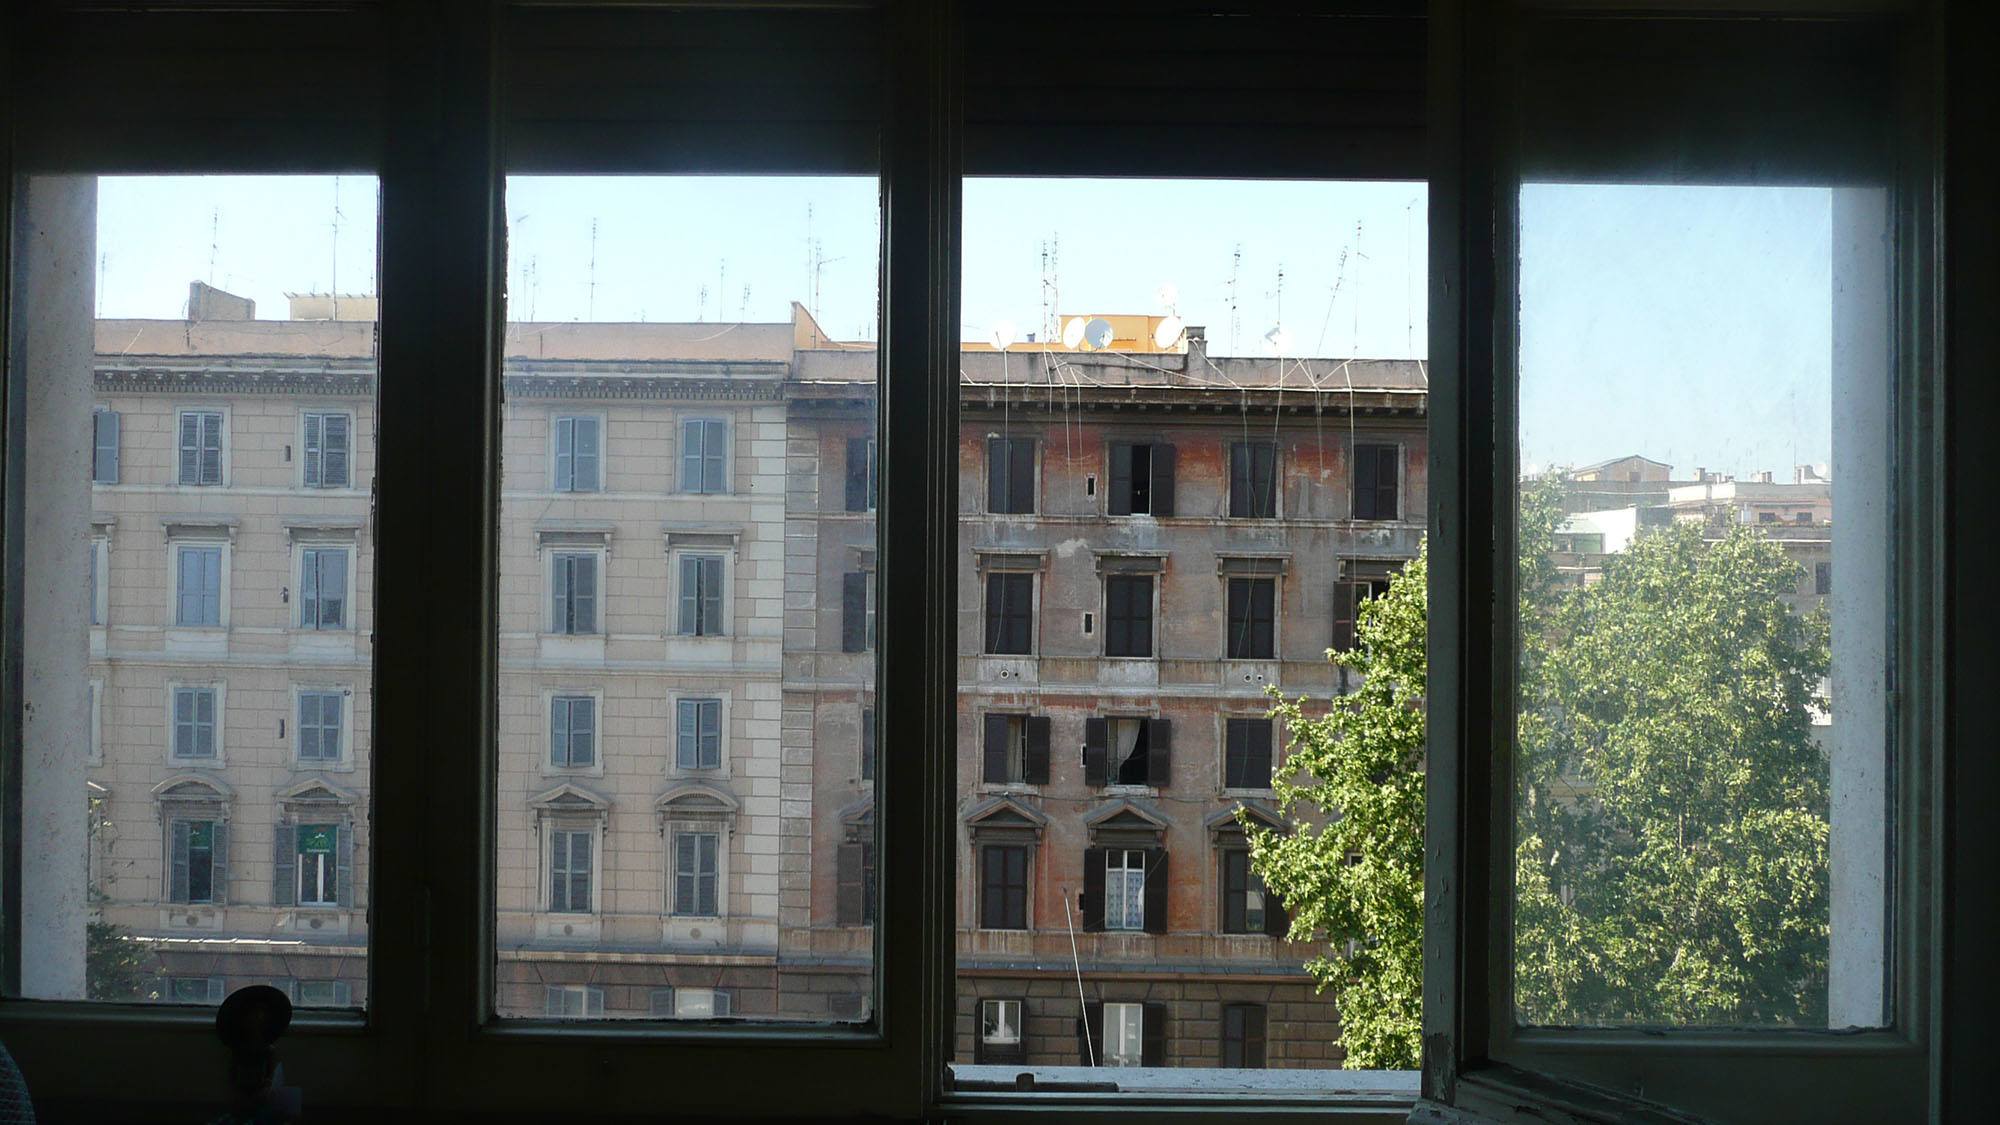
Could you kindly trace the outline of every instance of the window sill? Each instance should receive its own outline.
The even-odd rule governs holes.
[[[1065,1107],[1096,1112],[1144,1110],[1149,1116],[1239,1121],[1261,1109],[1290,1114],[1336,1115],[1346,1119],[1403,1122],[1419,1102],[1419,1074],[1415,1071],[1228,1069],[1216,1067],[1150,1067],[1016,1066],[1001,1064],[953,1064],[946,1102],[954,1118],[981,1120],[1033,1114],[1040,1121]]]

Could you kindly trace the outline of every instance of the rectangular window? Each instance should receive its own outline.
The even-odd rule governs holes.
[[[992,437],[988,439],[988,510],[994,514],[1025,514],[1035,512],[1035,456],[1036,442],[1031,438]]]
[[[861,713],[861,733],[860,778],[865,781],[872,781],[875,775],[876,765],[876,714],[873,708],[864,708]]]
[[[1334,593],[1334,612],[1331,646],[1336,651],[1346,652],[1357,647],[1357,627],[1361,606],[1371,599],[1386,596],[1391,581],[1385,576],[1336,582]]]
[[[551,559],[552,611],[551,632],[566,635],[585,635],[597,633],[599,556],[593,553],[556,552]]]
[[[1140,444],[1114,443],[1110,446],[1109,487],[1107,497],[1107,512],[1112,515],[1149,515],[1161,517],[1174,515],[1174,483],[1175,447],[1162,443]]]
[[[984,650],[987,654],[1032,655],[1035,577],[1034,573],[998,572],[986,575],[986,644]]]
[[[678,832],[674,835],[675,877],[673,913],[680,916],[719,917],[718,891],[720,834],[713,832]]]
[[[348,982],[333,980],[295,980],[291,991],[293,1002],[296,1006],[330,1008],[347,1007],[351,1005],[351,989]]]
[[[1400,518],[1399,490],[1401,461],[1400,446],[1361,444],[1354,447],[1354,457],[1352,491],[1353,520],[1392,521]]]
[[[216,627],[221,625],[223,548],[219,546],[183,546],[175,548],[176,574],[176,602],[175,625],[185,627]]]
[[[118,412],[103,408],[93,410],[92,483],[113,484],[120,482],[120,439],[121,419]]]
[[[172,976],[167,978],[166,997],[171,1003],[196,1004],[220,1004],[225,995],[225,980],[221,977],[202,977]]]
[[[871,651],[875,647],[876,597],[873,572],[851,571],[843,575],[842,596],[842,652]]]
[[[1118,1067],[1137,1067],[1145,1064],[1145,1004],[1119,1002],[1103,1004],[1103,1057],[1100,1065]]]
[[[680,633],[691,636],[719,636],[726,632],[724,589],[724,557],[711,555],[682,555],[680,561],[680,584],[679,611]]]
[[[1220,1066],[1227,1068],[1262,1068],[1266,1065],[1265,1054],[1265,1021],[1266,1011],[1263,1005],[1248,1003],[1232,1003],[1223,1006],[1222,1047]]]
[[[1021,1063],[1025,1058],[1025,1045],[1023,1027],[1025,1001],[1018,999],[988,999],[979,1002],[979,1036],[976,1046],[975,1061],[986,1064]]]
[[[1819,596],[1831,595],[1832,590],[1832,562],[1820,561],[1813,564],[1814,593]]]
[[[176,687],[172,689],[173,707],[172,756],[177,759],[213,760],[217,753],[216,725],[218,689],[210,686],[197,687]]]
[[[844,503],[845,510],[852,512],[873,511],[877,508],[877,484],[876,443],[874,438],[849,438],[846,445]]]
[[[993,784],[1025,783],[1040,785],[1049,782],[1051,720],[1046,716],[988,713],[983,720],[983,781]]]
[[[347,628],[347,593],[349,548],[305,548],[301,553],[300,588],[300,628],[312,630],[335,630]]]
[[[866,839],[850,841],[839,846],[836,858],[836,904],[837,924],[842,926],[873,925],[876,915],[876,857],[874,844]]]
[[[222,462],[224,415],[219,411],[183,411],[178,415],[179,435],[179,464],[178,483],[185,486],[216,486],[222,484]]]
[[[1227,629],[1226,650],[1229,660],[1266,660],[1275,658],[1275,613],[1276,579],[1233,577],[1228,580]]]
[[[1111,575],[1104,579],[1105,603],[1105,655],[1109,657],[1149,657],[1153,655],[1154,575]]]
[[[351,417],[346,413],[308,412],[303,415],[303,436],[304,440],[303,479],[306,488],[345,488],[349,486],[351,451],[350,447]]]
[[[678,1019],[710,1019],[729,1018],[732,1013],[731,995],[727,990],[707,988],[673,988],[671,1015]]]
[[[1273,724],[1270,718],[1242,717],[1228,717],[1224,719],[1225,753],[1225,788],[1266,790],[1271,788],[1273,759]]]
[[[601,489],[600,469],[601,449],[600,419],[594,415],[558,416],[553,419],[554,443],[554,490],[558,492],[595,492]]]
[[[1122,717],[1094,718],[1085,720],[1084,764],[1086,784],[1092,786],[1119,785],[1142,785],[1164,788],[1171,784],[1171,720],[1159,718]]]
[[[719,768],[721,764],[722,722],[722,702],[718,699],[682,699],[677,702],[677,724],[676,743],[678,768],[686,770],[706,770]]]
[[[222,884],[217,880],[220,837],[224,834],[224,826],[214,820],[189,820],[175,819],[170,822],[171,861],[169,899],[176,904],[207,904],[217,901],[216,891]]]
[[[551,765],[560,768],[590,768],[597,763],[596,744],[597,735],[596,698],[588,695],[557,695],[550,699],[551,729]]]
[[[1113,849],[1106,852],[1104,929],[1142,931],[1146,929],[1146,851],[1139,849]]]
[[[335,906],[342,904],[342,889],[340,885],[342,827],[330,824],[302,824],[297,826],[297,863],[298,881],[297,904],[301,906]]]
[[[980,927],[985,929],[1022,930],[1027,928],[1028,848],[1016,845],[985,845],[980,848]]]
[[[93,537],[88,548],[88,575],[89,621],[92,626],[104,626],[108,617],[108,595],[110,583],[109,566],[109,540],[102,537]]]
[[[302,762],[337,763],[344,757],[342,732],[345,696],[340,691],[300,691],[298,695],[298,759]]]
[[[601,1017],[604,1013],[605,994],[602,987],[594,985],[554,985],[546,987],[546,999],[545,1014],[551,1018],[588,1018]]]
[[[593,831],[556,829],[550,832],[549,889],[549,911],[555,913],[588,913],[592,912]]]
[[[1251,934],[1272,932],[1273,907],[1262,879],[1252,868],[1249,851],[1241,848],[1228,848],[1221,852],[1223,883],[1223,930],[1227,933]]]
[[[1230,443],[1230,484],[1229,515],[1233,518],[1269,519],[1277,516],[1277,444],[1271,441],[1247,441]]]
[[[726,491],[727,424],[718,419],[690,419],[684,421],[681,428],[682,443],[681,456],[681,492],[715,495]]]

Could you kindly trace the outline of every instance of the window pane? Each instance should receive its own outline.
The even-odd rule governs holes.
[[[271,981],[276,948],[288,974],[341,985],[353,1004],[366,1004],[371,713],[373,444],[376,370],[376,184],[372,177],[36,177],[17,181],[20,228],[40,233],[16,245],[12,315],[27,440],[22,535],[10,560],[34,592],[24,610],[23,844],[21,992],[28,997],[213,1004],[238,987]],[[302,822],[329,826],[323,899],[301,899],[292,829]],[[338,571],[300,569],[313,551],[340,550]]]
[[[873,779],[863,765],[863,714],[873,709],[872,592],[876,548],[872,493],[876,371],[878,184],[872,177],[513,177],[507,182],[510,256],[502,466],[495,1005],[503,1017],[542,1017],[551,987],[597,990],[564,1011],[572,1018],[862,1019],[869,1008],[833,1000],[873,993]],[[550,716],[549,699],[580,701]]]
[[[1519,651],[1515,1010],[1523,1024],[1820,1027],[1879,1026],[1887,1002],[1883,954],[1890,892],[1886,813],[1889,413],[1886,193],[1860,188],[1537,184],[1521,188]]]
[[[1161,1072],[1112,1079],[1174,1089],[1176,1067],[1216,1068],[1224,1060],[1223,1000],[1283,1014],[1266,1025],[1240,1012],[1230,1057],[1236,1066],[1415,1068],[1418,1038],[1421,828],[1422,571],[1403,585],[1400,665],[1378,678],[1358,659],[1344,676],[1325,652],[1379,634],[1355,613],[1421,552],[1426,480],[1423,185],[1387,184],[973,179],[965,184],[960,481],[958,804],[957,1078],[1011,1085],[1018,1070],[1113,1065]],[[1327,777],[1307,791],[1274,789],[1273,767],[1310,728]],[[1323,826],[1339,815],[1327,863],[1261,834],[1297,819]],[[1000,1004],[1019,1005],[1019,1038],[998,1050],[990,1028]],[[1284,895],[1332,932],[1291,939]],[[1351,740],[1325,718],[1343,692],[1362,717]],[[1357,977],[1371,1016],[1343,1027],[1339,1003]],[[1372,811],[1342,809],[1335,795],[1399,793]],[[1375,865],[1352,871],[1340,859],[1363,839]],[[1306,702],[1273,719],[1270,687]],[[1264,879],[1259,861],[1289,876]]]

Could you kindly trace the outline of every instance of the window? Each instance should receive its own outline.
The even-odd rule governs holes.
[[[673,914],[685,916],[719,917],[718,890],[719,852],[720,834],[712,832],[677,832],[674,836],[675,880],[674,885]]]
[[[225,980],[221,977],[203,977],[171,976],[167,978],[165,993],[169,1002],[188,1004],[220,1004],[225,997]]]
[[[1104,929],[1141,931],[1146,929],[1146,854],[1143,850],[1114,848],[1107,850],[1105,860]]]
[[[1261,1068],[1265,1066],[1265,1006],[1257,1004],[1233,1003],[1223,1005],[1222,1051],[1220,1065],[1226,1068]]]
[[[727,423],[716,419],[689,419],[682,422],[681,475],[681,492],[706,494],[726,492],[726,477]]]
[[[1228,579],[1228,630],[1226,649],[1229,660],[1266,660],[1275,658],[1275,616],[1276,580],[1272,578],[1249,578],[1233,577]]]
[[[340,691],[302,690],[298,694],[298,760],[303,763],[339,763],[343,757],[342,733],[345,699],[345,693]]]
[[[175,548],[176,574],[176,601],[175,624],[184,627],[218,627],[222,621],[222,579],[224,550],[222,546],[196,546],[182,545]]]
[[[732,1013],[731,993],[720,989],[678,987],[662,990],[668,994],[666,1014],[678,1019],[699,1019],[728,1018]]]
[[[216,486],[223,484],[223,449],[224,415],[221,411],[184,411],[179,414],[179,464],[178,483],[185,486]]]
[[[865,781],[873,781],[876,769],[876,714],[873,708],[864,708],[861,713],[861,731],[860,778]]]
[[[579,416],[561,415],[552,420],[554,435],[554,489],[558,492],[595,492],[600,490],[600,419],[595,416]]]
[[[566,635],[597,634],[599,554],[590,553],[556,552],[551,556],[552,592],[552,615],[551,632]]]
[[[214,760],[217,756],[217,733],[218,689],[211,686],[192,687],[180,686],[171,689],[173,726],[172,735],[172,756],[177,759],[198,760]]]
[[[334,824],[301,824],[296,827],[298,887],[296,903],[301,906],[333,906],[345,904],[342,894],[342,827]]]
[[[1153,650],[1154,577],[1150,575],[1111,575],[1104,579],[1105,601],[1105,655],[1109,657],[1152,657]]]
[[[1033,573],[997,572],[986,575],[986,641],[984,653],[998,655],[1027,655],[1033,653],[1033,630],[1035,577]]]
[[[88,547],[88,577],[89,621],[92,626],[105,625],[108,619],[108,596],[110,584],[109,563],[109,539],[103,536],[93,536]]]
[[[1114,443],[1110,446],[1109,487],[1106,510],[1112,515],[1149,515],[1161,517],[1174,515],[1174,480],[1175,448],[1163,443],[1142,444]]]
[[[872,650],[875,646],[876,600],[874,577],[870,571],[850,571],[842,576],[842,651],[852,653]]]
[[[551,766],[569,769],[594,767],[597,762],[596,740],[597,736],[596,697],[588,695],[556,695],[550,699],[551,731]]]
[[[1045,716],[988,713],[984,718],[983,757],[983,780],[995,784],[1023,783],[1039,785],[1048,783],[1050,759],[1050,719]]]
[[[302,1007],[347,1007],[351,1005],[351,989],[348,982],[336,980],[294,980],[291,989],[293,1004]]]
[[[594,832],[590,830],[555,829],[550,832],[549,889],[549,910],[554,913],[592,913],[592,889]]]
[[[1352,491],[1353,519],[1371,521],[1392,521],[1400,518],[1399,488],[1401,465],[1401,450],[1399,446],[1362,444],[1355,447]]]
[[[1832,563],[1825,561],[1814,562],[1813,569],[1814,593],[1819,596],[1829,595],[1832,591]]]
[[[725,633],[724,592],[724,558],[712,555],[682,555],[680,561],[679,632],[689,636],[718,636]]]
[[[1144,1065],[1144,1044],[1145,1004],[1120,1002],[1103,1004],[1103,1066],[1132,1067]]]
[[[679,699],[677,703],[677,729],[676,740],[678,768],[685,770],[707,770],[720,768],[721,762],[722,701],[718,699]]]
[[[1019,999],[989,999],[979,1001],[979,1031],[976,1060],[981,1063],[1021,1063],[1025,1058],[1023,1031],[1024,1000]]]
[[[877,875],[875,847],[872,841],[858,840],[840,844],[837,855],[836,894],[837,925],[848,926],[874,924],[876,913],[876,881]]]
[[[1356,626],[1359,619],[1360,607],[1368,600],[1386,595],[1391,581],[1386,577],[1370,577],[1337,582],[1334,593],[1334,612],[1331,647],[1337,651],[1353,650],[1357,644]]]
[[[222,901],[220,892],[225,885],[227,826],[220,821],[175,819],[170,822],[170,845],[169,900],[178,904],[208,904]]]
[[[1277,444],[1271,441],[1244,441],[1230,444],[1230,476],[1229,515],[1233,518],[1249,518],[1268,519],[1277,516]]]
[[[104,407],[93,410],[92,475],[92,483],[107,484],[120,483],[120,414]]]
[[[1248,849],[1232,847],[1221,850],[1223,902],[1223,932],[1239,934],[1267,934],[1283,938],[1290,921],[1281,905],[1267,890],[1262,880],[1253,869]]]
[[[545,1014],[552,1018],[582,1018],[601,1017],[604,1013],[605,994],[602,987],[593,985],[552,985],[546,987],[546,1003]]]
[[[850,512],[873,511],[877,508],[876,443],[874,438],[849,438],[846,444],[844,508]]]
[[[347,582],[349,549],[344,547],[319,547],[302,549],[300,568],[300,628],[312,630],[334,630],[347,628]]]
[[[1035,482],[1035,441],[1031,438],[992,437],[988,439],[988,511],[994,514],[1027,514],[1036,511]]]
[[[1171,783],[1171,721],[1166,719],[1130,717],[1088,718],[1085,724],[1085,766],[1086,784],[1094,786],[1117,785],[1147,785],[1162,789]]]
[[[1225,789],[1269,790],[1272,783],[1273,749],[1273,724],[1270,718],[1244,717],[1226,717],[1224,721],[1225,767]]]
[[[303,414],[303,484],[309,488],[348,488],[350,483],[350,448],[351,416],[345,413],[307,412]]]
[[[980,848],[980,927],[985,929],[1022,930],[1027,928],[1027,847],[1012,845],[985,845]]]

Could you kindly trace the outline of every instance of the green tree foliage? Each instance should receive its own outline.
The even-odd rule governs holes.
[[[103,1001],[135,1001],[158,998],[151,991],[150,960],[141,946],[130,938],[123,928],[105,921],[93,920],[86,925],[86,986],[89,999]]]

